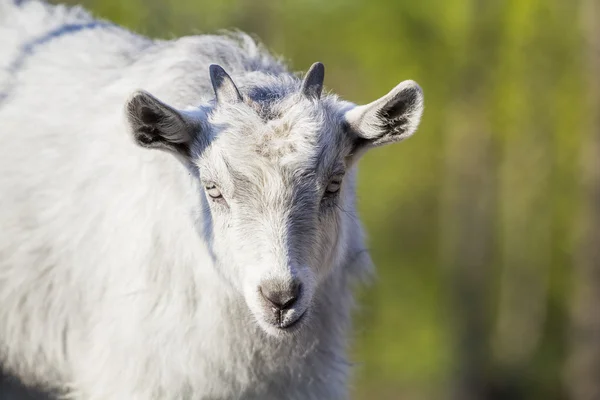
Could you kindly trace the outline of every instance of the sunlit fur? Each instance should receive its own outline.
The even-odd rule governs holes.
[[[150,40],[108,23],[96,21],[82,9],[47,5],[37,1],[0,0],[0,331],[0,366],[28,383],[57,388],[70,398],[93,400],[118,399],[346,399],[349,364],[345,354],[352,305],[351,284],[369,273],[370,264],[355,206],[356,138],[349,134],[345,113],[355,106],[324,93],[320,100],[301,95],[300,80],[246,35],[186,37],[171,41]],[[142,88],[178,110],[197,128],[189,157],[175,157],[165,151],[144,149],[133,142],[125,107],[135,90]],[[266,323],[257,287],[268,279],[284,280],[299,276],[305,290],[295,308],[306,316],[288,332]],[[245,99],[240,104],[217,104],[207,71],[212,62],[225,67]],[[344,174],[339,197],[323,199],[325,188],[334,175]],[[218,184],[226,203],[212,201],[203,189],[209,184]],[[417,114],[410,116],[410,136],[419,122],[421,103]]]

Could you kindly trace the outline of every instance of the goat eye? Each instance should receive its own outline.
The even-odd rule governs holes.
[[[341,180],[331,180],[327,186],[326,191],[327,194],[333,194],[337,193],[340,189],[341,185]]]
[[[215,199],[219,199],[223,197],[220,191],[215,185],[210,185],[212,186],[208,186],[205,188],[207,193],[211,198]]]

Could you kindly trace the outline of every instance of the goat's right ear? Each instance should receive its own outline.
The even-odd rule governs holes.
[[[190,156],[190,148],[194,135],[200,128],[199,124],[188,115],[162,102],[147,92],[143,91],[137,91],[131,96],[126,105],[127,117],[135,143],[143,147],[162,149],[186,157]]]

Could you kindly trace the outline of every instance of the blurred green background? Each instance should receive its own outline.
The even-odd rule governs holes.
[[[404,79],[415,79],[424,88],[426,108],[420,130],[407,142],[373,151],[362,160],[359,191],[360,209],[379,276],[372,285],[359,291],[361,297],[353,336],[352,359],[356,365],[353,386],[353,399],[600,399],[600,96],[600,7],[597,0],[281,0],[76,0],[96,14],[147,35],[164,38],[236,28],[255,34],[275,53],[284,56],[293,71],[305,70],[316,60],[326,64],[326,86],[356,104],[373,101]]]

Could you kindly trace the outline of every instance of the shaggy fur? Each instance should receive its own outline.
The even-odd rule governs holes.
[[[321,93],[324,70],[317,63],[303,82],[246,35],[186,37],[171,41],[151,40],[92,17],[82,9],[48,5],[39,1],[0,0],[0,341],[0,366],[29,384],[47,386],[75,399],[346,399],[349,366],[345,353],[352,303],[351,284],[370,270],[355,206],[356,161],[367,148],[404,139],[414,132],[422,114],[422,94],[415,82],[405,81],[379,100],[361,107]],[[267,287],[285,291],[293,282],[302,288],[298,300],[274,320],[262,290]]]

